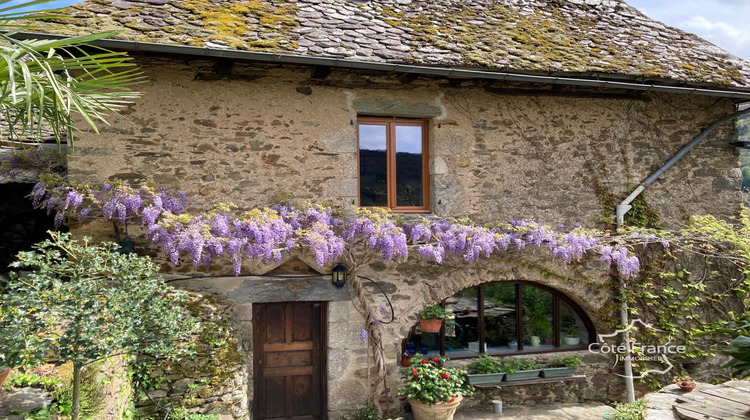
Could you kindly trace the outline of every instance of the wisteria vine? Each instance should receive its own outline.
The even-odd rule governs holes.
[[[416,248],[419,257],[439,264],[450,256],[459,256],[469,263],[512,249],[547,248],[552,256],[565,263],[580,260],[587,254],[596,254],[601,262],[615,265],[622,276],[631,277],[639,271],[639,259],[628,250],[627,242],[576,226],[566,232],[561,224],[556,230],[529,220],[523,220],[487,227],[465,220],[452,220],[429,217],[397,224],[392,215],[385,210],[353,208],[347,211],[335,212],[330,208],[314,205],[298,208],[288,205],[282,205],[242,212],[232,203],[220,203],[211,211],[196,215],[186,214],[187,198],[184,192],[144,187],[134,188],[126,184],[106,184],[97,188],[40,182],[34,187],[31,195],[34,205],[55,214],[55,224],[60,225],[66,217],[74,217],[81,221],[91,218],[142,224],[153,243],[158,246],[172,263],[177,264],[181,258],[188,257],[195,266],[210,264],[214,260],[226,258],[232,262],[234,274],[239,275],[245,260],[279,261],[284,253],[298,247],[312,254],[320,266],[332,264],[341,258],[347,246],[361,245],[388,261],[402,261],[408,259],[410,248]]]

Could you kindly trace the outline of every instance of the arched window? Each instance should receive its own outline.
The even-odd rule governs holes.
[[[535,353],[582,349],[595,340],[595,332],[593,324],[581,309],[565,296],[547,287],[525,283],[504,283],[487,283],[461,291],[443,302],[445,308],[450,314],[439,333],[425,333],[416,325],[404,344],[404,351],[412,354],[421,353],[446,355],[452,358],[474,357],[479,354],[506,355],[521,353]]]

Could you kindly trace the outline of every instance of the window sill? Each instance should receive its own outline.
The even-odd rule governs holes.
[[[384,207],[364,206],[360,206],[360,208],[371,210],[372,209],[386,209],[390,211],[395,214],[431,214],[431,209],[427,208],[420,208],[398,207],[392,208]]]

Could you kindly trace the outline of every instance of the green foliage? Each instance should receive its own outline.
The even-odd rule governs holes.
[[[744,379],[750,377],[750,311],[739,315],[730,312],[730,318],[725,327],[717,328],[714,332],[729,335],[732,339],[724,351],[724,353],[732,357],[732,360],[722,367],[733,369],[732,376],[739,379]]]
[[[221,417],[217,414],[209,414],[189,413],[186,408],[182,407],[178,407],[171,410],[168,417],[169,420],[219,420]]]
[[[468,366],[470,373],[475,374],[508,373],[513,373],[525,370],[534,370],[543,368],[543,365],[534,360],[528,359],[524,359],[508,358],[502,359],[490,356],[485,354],[473,360]],[[558,358],[551,363],[551,366],[571,367],[576,368],[583,364],[582,359],[576,355]]]
[[[128,367],[128,372],[130,376],[134,391],[150,391],[158,389],[161,384],[164,380],[166,375],[163,371],[157,373],[157,363],[153,360],[137,360],[130,363]]]
[[[426,320],[439,319],[444,319],[449,315],[440,305],[436,303],[432,303],[424,308],[419,314],[421,318]]]
[[[94,246],[86,240],[82,243],[72,240],[69,235],[51,232],[52,238],[36,245],[34,251],[21,252],[12,267],[32,270],[26,278],[12,272],[0,302],[0,336],[5,337],[0,343],[0,355],[8,366],[27,366],[43,363],[51,356],[56,356],[61,364],[70,361],[79,367],[108,356],[120,353],[144,353],[162,356],[186,353],[176,344],[194,330],[195,322],[179,305],[185,295],[166,286],[161,278],[152,276],[159,267],[147,258],[132,254],[123,255],[116,252],[118,244],[110,243]]]
[[[242,369],[243,356],[239,349],[239,345],[233,333],[231,320],[219,310],[222,306],[212,298],[190,293],[184,306],[196,318],[205,318],[210,310],[212,322],[202,323],[187,340],[192,352],[191,356],[175,363],[167,359],[157,359],[141,355],[130,363],[128,368],[133,386],[133,399],[140,404],[147,400],[143,392],[160,388],[168,390],[176,379],[189,378],[195,381],[187,386],[188,392],[182,401],[171,401],[172,405],[190,407],[203,404],[193,397],[200,396],[214,395],[237,375],[237,369]],[[150,413],[153,407],[142,408],[143,415]],[[141,414],[133,412],[134,420]]]
[[[159,357],[177,357],[191,352],[178,344],[195,329],[196,322],[179,304],[185,300],[185,294],[167,287],[161,278],[153,276],[159,267],[147,258],[131,254],[125,255],[115,251],[120,247],[114,243],[106,243],[96,246],[89,244],[87,239],[80,243],[71,239],[70,235],[51,232],[52,238],[36,245],[34,251],[21,252],[11,267],[31,270],[27,277],[22,277],[13,271],[0,297],[0,363],[11,367],[37,365],[47,361],[51,357],[56,357],[60,363],[73,362],[74,388],[79,386],[78,374],[83,366],[112,355],[144,353]],[[74,401],[73,419],[78,417],[77,405]]]
[[[53,0],[26,2],[9,6],[5,3],[0,15],[0,41],[3,45],[0,55],[0,115],[4,121],[8,136],[13,140],[31,137],[38,139],[43,136],[42,127],[50,128],[59,145],[64,138],[73,146],[73,121],[77,113],[93,131],[97,131],[97,121],[106,123],[106,115],[124,107],[139,94],[128,91],[130,87],[142,81],[142,76],[136,71],[126,54],[92,46],[93,42],[114,36],[115,32],[110,32],[59,39],[40,39],[18,40],[6,32],[25,28],[11,21],[20,17],[33,20],[39,16],[25,16],[17,11],[26,5],[47,3]]]
[[[356,414],[354,415],[353,420],[379,420],[380,418],[377,411],[375,407],[371,405],[362,408],[358,410]]]
[[[563,366],[569,368],[576,368],[582,365],[583,361],[580,356],[575,355],[571,355],[573,356],[569,356],[555,359],[552,364]]]
[[[54,377],[44,376],[31,372],[27,373],[23,372],[14,372],[8,379],[4,385],[4,389],[8,390],[13,387],[29,387],[40,388],[48,390],[52,390],[62,385],[62,381],[59,379]]]
[[[435,357],[431,359],[417,357],[410,359],[411,368],[402,373],[407,379],[406,383],[398,389],[398,395],[429,404],[440,402],[450,402],[457,397],[474,393],[474,387],[465,383],[466,370],[445,367],[445,362],[449,359],[442,357]]]
[[[632,208],[625,214],[624,219],[625,224],[632,227],[653,228],[659,228],[660,222],[659,215],[651,208],[647,202],[644,193],[642,193],[634,199],[630,204]]]
[[[468,366],[470,373],[475,374],[483,374],[500,373],[504,372],[504,367],[501,359],[486,354],[480,356],[472,361]]]
[[[52,420],[56,414],[56,410],[52,407],[45,407],[40,410],[33,412],[25,412],[17,410],[13,410],[11,414],[23,416],[24,420]]]
[[[507,358],[502,360],[503,368],[504,373],[514,373],[519,371],[540,369],[543,367],[535,361],[530,359],[525,359]]]
[[[646,409],[646,404],[643,399],[639,399],[631,403],[617,403],[615,408],[619,411],[611,414],[606,418],[613,420],[639,420],[643,419],[643,415]]]

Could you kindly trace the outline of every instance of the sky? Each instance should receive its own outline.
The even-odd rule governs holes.
[[[750,0],[626,0],[628,4],[638,9],[649,17],[667,24],[695,34],[736,55],[750,62]]]

